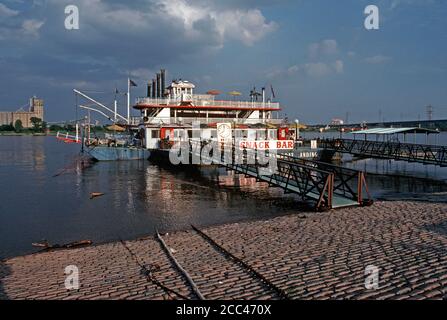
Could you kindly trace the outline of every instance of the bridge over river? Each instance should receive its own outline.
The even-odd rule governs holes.
[[[369,158],[388,159],[411,162],[421,163],[425,165],[434,165],[442,167],[447,167],[447,147],[443,146],[407,143],[388,141],[374,141],[366,140],[344,139],[328,139],[326,140],[321,140],[319,146],[324,149],[342,153],[350,154],[361,157]]]

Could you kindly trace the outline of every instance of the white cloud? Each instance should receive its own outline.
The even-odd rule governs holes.
[[[0,25],[0,41],[7,40],[20,42],[27,41],[31,38],[38,39],[41,28],[46,22],[35,19],[20,19],[15,16],[11,16],[3,19],[6,21],[7,20],[9,21],[3,25]]]
[[[340,74],[344,72],[344,62],[341,60],[337,60],[333,63],[317,62],[313,62],[295,65],[291,66],[284,70],[276,69],[267,74],[267,78],[272,78],[291,77],[297,75],[302,75],[313,78],[319,78],[333,74]]]
[[[247,45],[252,45],[263,38],[263,37],[277,29],[277,24],[273,22],[267,22],[265,18],[259,10],[255,9],[254,10],[240,11],[238,10],[233,12],[229,11],[216,15],[216,22],[217,28],[224,39],[233,39],[238,40]]]
[[[1,3],[0,4],[0,17],[4,18],[7,17],[11,17],[15,16],[19,14],[19,12],[15,10],[13,10],[9,8],[5,5]]]
[[[387,56],[381,55],[374,55],[376,56],[369,57],[365,59],[365,62],[371,64],[381,64],[389,62],[391,59],[392,58]]]
[[[334,55],[339,54],[339,49],[337,41],[333,39],[327,39],[319,42],[313,43],[308,46],[308,50],[310,61],[303,63],[293,65],[287,68],[276,68],[267,73],[267,78],[278,78],[291,77],[299,75],[314,78],[319,78],[334,74],[342,74],[344,71],[344,62],[340,59],[335,60]]]
[[[338,45],[336,40],[331,39],[327,39],[322,41],[318,43],[312,43],[308,48],[309,56],[311,59],[315,59],[322,55],[332,55],[337,53],[338,51]]]
[[[335,60],[334,66],[335,72],[340,74],[344,72],[344,65],[343,61],[339,60],[337,60],[336,62]]]
[[[156,71],[146,68],[136,68],[138,69],[134,69],[129,72],[122,70],[121,72],[126,78],[130,73],[130,77],[135,81],[141,82],[142,81],[146,82],[147,81],[156,74]]]
[[[227,40],[237,40],[247,45],[252,45],[277,29],[277,24],[266,19],[259,9],[221,8],[212,3],[200,3],[196,1],[178,0],[140,0],[138,4],[114,5],[104,1],[94,0],[79,0],[80,11],[83,12],[81,26],[82,31],[82,23],[92,26],[98,32],[105,30],[115,32],[133,32],[137,34],[145,33],[149,35],[155,33],[159,35],[166,34],[165,41],[169,41],[169,35],[173,34],[191,42],[199,41],[210,44],[218,48],[222,47]],[[60,6],[59,0],[49,0],[54,6]]]
[[[247,45],[251,45],[260,40],[268,34],[276,30],[277,26],[276,22],[268,22],[259,9],[250,9],[244,10],[238,9],[218,11],[210,7],[195,6],[183,0],[158,0],[164,14],[177,19],[182,22],[187,35],[192,37],[198,36],[205,31],[211,31],[198,28],[202,22],[214,27],[217,32],[221,44],[226,40],[237,40]]]
[[[332,70],[328,64],[320,62],[316,63],[308,63],[304,65],[304,69],[308,76],[316,78],[317,77],[322,77],[327,75],[331,73]]]
[[[403,5],[420,5],[418,6],[425,5],[431,5],[436,1],[432,0],[392,0],[390,6],[390,10],[393,10]]]
[[[33,19],[29,19],[22,22],[22,30],[23,34],[28,35],[34,37],[38,37],[40,28],[44,25],[44,23],[46,22]]]

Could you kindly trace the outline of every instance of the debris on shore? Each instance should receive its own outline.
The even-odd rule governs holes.
[[[92,199],[103,196],[104,194],[105,193],[96,192],[92,192],[90,195],[90,199]]]
[[[60,245],[59,244],[51,245],[48,241],[44,240],[42,242],[34,243],[32,243],[32,246],[35,247],[43,248],[43,250],[62,249],[71,249],[92,245],[94,241],[88,240],[82,240],[69,243]]]

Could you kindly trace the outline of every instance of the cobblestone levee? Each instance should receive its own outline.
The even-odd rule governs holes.
[[[263,221],[245,222],[212,227],[202,230],[226,249],[243,260],[294,299],[447,299],[447,204],[407,202],[378,202],[371,207],[346,209],[322,213],[299,213]],[[104,244],[85,248],[55,251],[13,258],[0,262],[0,299],[154,299],[195,298],[183,276],[176,270],[157,240],[150,239]],[[225,258],[193,230],[164,235],[164,239],[176,258],[188,272],[207,299],[263,299],[276,298],[274,294],[254,277],[250,276],[242,267]],[[67,290],[64,285],[66,276],[63,271],[67,265],[76,265],[79,270],[79,290]],[[379,267],[379,289],[365,289],[365,268],[371,265]],[[142,270],[150,270],[153,278],[179,294],[169,293],[153,282]]]

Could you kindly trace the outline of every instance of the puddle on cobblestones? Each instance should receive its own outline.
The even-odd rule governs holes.
[[[447,220],[446,220],[442,222],[441,223],[428,225],[424,226],[424,229],[429,230],[427,231],[433,232],[440,235],[444,237],[447,237]]]
[[[5,291],[3,279],[5,279],[9,274],[10,276],[10,268],[3,262],[2,262],[0,258],[0,300],[8,299],[7,293]]]

